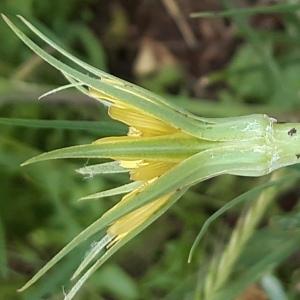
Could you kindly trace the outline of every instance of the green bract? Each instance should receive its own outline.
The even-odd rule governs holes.
[[[134,182],[118,188],[88,196],[82,199],[90,199],[130,192],[119,203],[78,235],[41,269],[21,290],[28,288],[55,264],[79,244],[101,230],[106,230],[107,234],[87,256],[73,276],[81,277],[64,299],[72,299],[82,285],[98,267],[123,245],[155,220],[180,198],[185,191],[193,185],[212,177],[223,174],[230,174],[244,176],[262,176],[284,166],[291,165],[299,162],[300,154],[300,124],[277,124],[275,119],[262,114],[228,118],[204,118],[195,116],[155,94],[97,69],[77,59],[50,40],[21,16],[20,19],[36,36],[77,65],[79,70],[73,68],[47,53],[13,24],[7,17],[3,16],[5,21],[19,38],[38,55],[62,73],[71,83],[65,87],[75,87],[80,91],[108,105],[110,116],[128,125],[131,130],[126,136],[102,139],[90,144],[59,149],[42,154],[26,161],[24,165],[51,159],[72,158],[106,158],[118,161],[81,168],[77,171],[84,175],[93,174],[130,172]],[[106,250],[102,257],[99,253]],[[82,276],[80,275],[87,268]]]

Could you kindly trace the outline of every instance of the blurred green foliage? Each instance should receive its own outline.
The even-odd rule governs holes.
[[[68,130],[61,126],[57,128],[34,128],[6,125],[2,121],[0,131],[0,299],[13,300],[62,299],[64,285],[68,289],[68,279],[92,241],[88,241],[85,246],[77,250],[53,270],[37,285],[22,294],[15,293],[17,289],[37,271],[40,267],[82,229],[98,217],[109,207],[117,201],[119,197],[77,204],[76,199],[88,194],[117,186],[127,179],[122,175],[91,178],[82,178],[73,171],[88,162],[75,163],[71,161],[52,162],[21,168],[20,163],[39,152],[70,145],[86,143],[111,133],[100,129],[90,130]],[[228,201],[263,182],[266,178],[259,179],[222,176],[198,185],[188,192],[172,210],[121,251],[103,267],[96,274],[80,294],[78,299],[197,299],[210,259],[220,253],[242,208],[236,207],[215,222],[205,236],[192,263],[187,265],[188,253],[194,239],[204,221],[215,211]],[[240,42],[226,68],[207,74],[208,86],[215,89],[216,102],[189,99],[185,74],[179,60],[176,67],[163,68],[150,76],[139,77],[134,80],[154,91],[164,94],[168,92],[170,86],[178,85],[179,96],[165,96],[198,114],[214,116],[237,115],[256,112],[274,115],[282,121],[299,121],[300,73],[300,14],[296,11],[280,15],[280,28],[276,30],[265,30],[248,24],[248,17],[234,14],[228,18],[236,28],[236,37]],[[37,97],[47,90],[64,83],[64,78],[36,57],[1,22],[0,33],[2,41],[0,48],[0,116],[7,118],[66,120],[105,121],[108,130],[117,130],[115,123],[108,119],[104,108],[70,90],[53,96],[47,100],[35,101]],[[270,289],[278,291],[275,296],[269,295],[270,299],[299,299],[300,262],[299,257],[299,190],[295,184],[284,193],[277,196],[265,220],[264,225],[253,237],[238,263],[233,279],[221,293],[222,299],[229,299],[247,288],[254,282],[261,282],[266,294]],[[93,10],[94,5],[104,5],[104,1],[90,0],[47,1],[31,0],[3,0],[0,4],[0,11],[10,15],[21,14],[36,24],[46,33],[77,55],[96,67],[109,71],[108,51],[116,51],[125,43],[129,28],[126,13],[119,4],[111,16],[105,16],[109,25],[107,36],[113,39],[106,50],[92,27],[99,17]],[[225,1],[225,9],[230,2]]]

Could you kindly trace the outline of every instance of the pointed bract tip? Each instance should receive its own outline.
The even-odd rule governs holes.
[[[89,199],[89,198],[85,196],[86,197],[82,197],[78,199],[77,198],[77,202],[79,202]]]
[[[21,288],[17,289],[17,292],[20,293],[24,291],[25,289],[26,291],[26,285],[22,286]]]
[[[23,16],[19,14],[16,15],[22,22],[27,23],[28,23],[28,20]]]
[[[20,164],[22,165],[19,166],[23,167],[34,163],[45,161],[47,159],[43,159],[43,155],[44,157],[43,152],[42,154],[35,156],[27,160]]]
[[[5,14],[1,13],[1,16],[3,20],[7,23],[9,20],[8,18]]]
[[[23,167],[30,164],[31,162],[30,163],[31,159],[30,159],[28,160],[27,160],[20,164],[21,167]]]
[[[39,101],[43,99],[44,97],[45,99],[45,95],[44,94],[38,97],[38,99]]]
[[[6,23],[14,32],[16,28],[15,27],[14,23],[5,15],[1,13],[1,16],[5,23]]]

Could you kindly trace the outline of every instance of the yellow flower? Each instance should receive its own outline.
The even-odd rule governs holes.
[[[108,112],[110,117],[114,119],[122,122],[129,126],[127,137],[112,137],[100,139],[93,143],[98,144],[130,140],[134,138],[141,139],[158,136],[175,136],[181,138],[186,138],[190,137],[179,129],[175,128],[164,122],[136,108],[122,103],[118,99],[109,98],[94,89],[90,91],[92,97],[106,100],[110,102]],[[129,200],[147,186],[151,185],[158,178],[163,174],[180,162],[175,160],[168,161],[152,160],[147,160],[138,158],[127,160],[123,159],[119,160],[118,157],[109,157],[119,161],[120,166],[130,170],[130,178],[135,181],[141,181],[142,185],[122,198],[120,202],[112,208],[109,212]],[[108,227],[107,232],[109,239],[105,238],[108,247],[119,241],[142,224],[156,211],[165,204],[173,193],[169,193],[135,210],[120,218]]]
[[[82,242],[106,228],[106,234],[91,250],[75,272],[74,277],[80,274],[89,264],[93,263],[77,282],[66,296],[64,300],[71,300],[83,284],[107,259],[123,245],[152,222],[175,202],[191,186],[206,179],[223,174],[230,174],[244,176],[262,176],[282,167],[299,163],[300,133],[300,125],[287,123],[283,124],[276,124],[276,120],[260,114],[239,117],[211,119],[195,116],[168,102],[161,97],[97,69],[81,61],[57,45],[21,16],[21,21],[42,40],[87,73],[81,72],[50,55],[35,43],[7,18],[3,16],[5,21],[20,39],[38,55],[62,73],[70,83],[64,87],[59,87],[56,91],[75,86],[82,92],[99,100],[104,100],[109,106],[109,114],[112,118],[127,124],[129,128],[127,136],[102,138],[91,144],[62,148],[39,155],[27,161],[23,165],[50,159],[71,158],[109,158],[119,162],[119,166],[129,170],[133,185],[120,190],[130,191],[121,201],[79,234],[43,267],[21,290],[25,289],[34,283],[61,259]],[[105,247],[107,251],[99,259],[98,255]]]

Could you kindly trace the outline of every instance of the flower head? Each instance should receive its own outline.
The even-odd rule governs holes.
[[[138,140],[147,140],[152,137],[162,136],[165,138],[178,138],[187,139],[189,136],[178,129],[136,108],[113,99],[104,99],[110,101],[108,112],[111,118],[122,122],[129,126],[127,137],[119,137],[103,138],[95,142],[95,144],[131,142],[133,139]],[[180,159],[168,159],[164,160],[158,159],[144,159],[138,155],[134,158],[130,157],[121,159],[119,161],[120,166],[129,170],[131,180],[140,181],[141,185],[131,192],[122,198],[121,202],[111,209],[113,210],[121,203],[123,204],[128,201],[143,189],[151,184],[170,169],[179,163]],[[107,244],[108,247],[119,241],[146,221],[155,212],[168,201],[170,197],[173,193],[169,193],[125,215],[117,220],[107,228],[107,235],[111,238]],[[103,95],[92,89],[91,94],[94,98],[102,99]],[[118,160],[118,157],[111,156],[110,158]]]
[[[24,165],[49,159],[72,158],[100,158],[111,159],[115,162],[81,168],[81,173],[88,172],[92,169],[100,173],[103,169],[115,171],[128,171],[133,182],[113,190],[99,193],[102,195],[128,193],[113,207],[77,236],[38,272],[21,290],[25,289],[36,281],[55,264],[79,244],[104,229],[106,233],[99,240],[80,264],[73,277],[82,276],[64,299],[71,299],[86,280],[117,250],[156,219],[178,200],[187,189],[196,183],[221,174],[230,174],[246,176],[259,176],[267,174],[278,168],[298,162],[299,156],[297,149],[300,144],[299,135],[295,134],[299,128],[299,124],[276,124],[275,120],[264,115],[254,115],[230,118],[210,119],[195,116],[167,101],[161,97],[130,83],[126,82],[86,64],[70,54],[49,39],[35,27],[20,16],[24,24],[42,40],[90,74],[80,72],[47,53],[30,39],[4,16],[5,21],[24,43],[38,55],[61,72],[70,82],[67,87],[73,86],[89,96],[106,103],[110,117],[124,123],[129,127],[127,136],[102,138],[90,144],[59,149],[42,154],[27,161]],[[100,197],[98,193],[85,198],[93,198]]]

